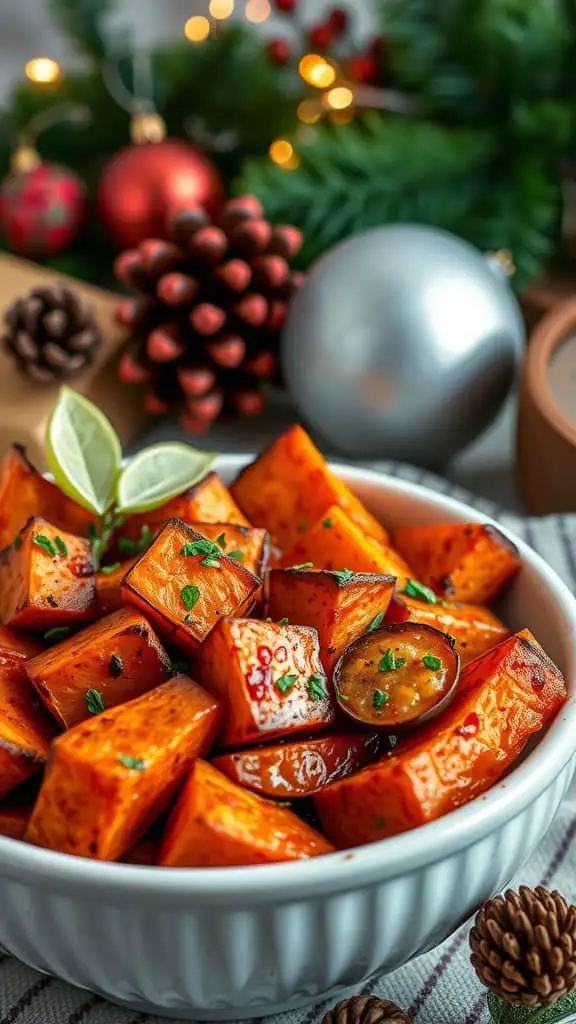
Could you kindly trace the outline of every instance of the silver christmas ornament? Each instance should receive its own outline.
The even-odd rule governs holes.
[[[303,419],[337,448],[350,456],[392,458],[438,468],[489,426],[509,392],[525,340],[522,314],[501,268],[468,243],[440,229],[413,225],[397,225],[363,232],[334,247],[315,264],[291,305],[282,340],[282,365],[289,391]]]

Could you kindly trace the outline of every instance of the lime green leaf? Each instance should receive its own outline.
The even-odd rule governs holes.
[[[492,994],[488,993],[488,1006],[493,1024],[576,1024],[576,993],[572,992],[567,995],[551,1006],[547,1007],[526,1007],[507,1004]]]
[[[198,450],[187,444],[172,442],[153,445],[138,453],[121,473],[118,479],[116,489],[116,499],[119,510],[125,513],[138,513],[145,512],[160,506],[183,492],[205,476],[210,466],[216,458],[215,454]]]

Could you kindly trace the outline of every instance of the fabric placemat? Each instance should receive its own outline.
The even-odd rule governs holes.
[[[437,949],[416,959],[393,974],[373,980],[359,990],[388,998],[407,1010],[415,1024],[488,1024],[490,1019],[485,994],[468,962],[468,927],[463,927]],[[0,957],[0,1024],[166,1024],[166,1018],[122,1010],[96,997],[33,971],[10,957]],[[370,467],[410,481],[426,485],[434,490],[454,497],[493,517],[527,541],[559,574],[571,589],[576,592],[576,515],[539,518],[520,518],[429,473],[407,466],[381,462]],[[573,787],[540,847],[515,881],[532,886],[539,884],[560,889],[570,902],[576,901],[576,874],[574,867],[576,852],[576,791]],[[267,1019],[272,1024],[318,1024],[331,1003],[322,1003],[311,1009],[297,1011]]]

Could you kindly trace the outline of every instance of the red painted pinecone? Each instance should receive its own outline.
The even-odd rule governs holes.
[[[261,205],[254,196],[243,196],[227,202],[217,223],[212,223],[205,212],[197,207],[177,214],[170,227],[170,241],[149,239],[118,256],[115,266],[117,277],[137,294],[121,302],[117,314],[120,322],[131,329],[132,338],[119,366],[123,381],[149,384],[145,408],[153,415],[177,409],[185,426],[196,433],[205,430],[224,410],[251,416],[263,411],[263,383],[279,379],[277,362],[279,339],[289,300],[302,277],[289,269],[289,261],[301,246],[301,233],[291,226],[272,226],[264,219]]]

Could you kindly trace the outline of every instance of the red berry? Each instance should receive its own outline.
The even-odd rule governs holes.
[[[379,65],[376,59],[372,56],[368,54],[360,54],[350,60],[348,67],[348,73],[351,79],[356,82],[362,84],[369,84],[374,82],[378,78]]]
[[[346,10],[336,6],[329,14],[328,21],[328,25],[333,32],[337,34],[341,34],[346,30],[348,23],[348,15]]]
[[[288,14],[294,13],[296,6],[296,0],[274,0],[274,5],[277,11]]]
[[[380,63],[385,60],[388,52],[388,42],[385,36],[382,35],[375,37],[370,46],[370,52],[375,59]]]
[[[279,65],[287,64],[291,60],[292,52],[290,46],[284,39],[277,39],[271,41],[268,46],[268,52],[270,57],[273,62]]]
[[[309,36],[310,45],[317,50],[325,50],[329,48],[333,41],[333,32],[331,28],[328,24],[319,24],[311,29]]]

